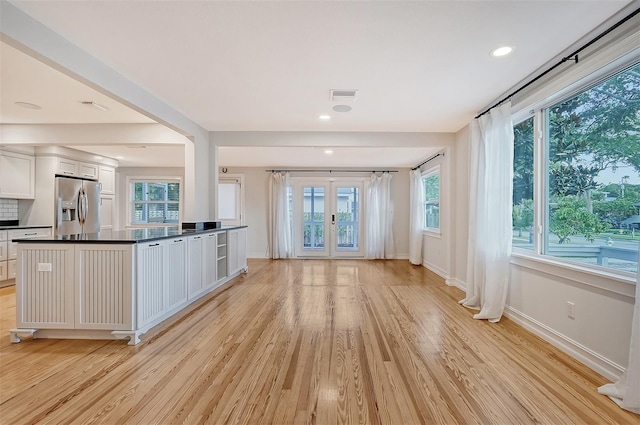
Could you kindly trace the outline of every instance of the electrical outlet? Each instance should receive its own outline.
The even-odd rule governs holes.
[[[573,319],[575,319],[575,303],[568,301],[567,302],[567,314],[568,318]]]

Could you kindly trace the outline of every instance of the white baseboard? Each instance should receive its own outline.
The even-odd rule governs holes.
[[[247,254],[247,258],[260,259],[270,258],[263,252],[248,252]]]
[[[454,286],[463,291],[466,291],[466,282],[456,278],[448,278],[445,283],[449,286]]]
[[[624,371],[623,367],[597,353],[523,313],[508,306],[505,307],[504,315],[518,324],[551,344],[610,380],[614,382],[618,380]]]
[[[443,269],[433,264],[428,262],[423,258],[423,263],[422,263],[424,267],[435,273],[441,277],[446,280],[450,279],[447,272]]]
[[[395,254],[392,258],[392,259],[403,260],[409,260],[409,254],[407,253],[402,253],[398,254]]]

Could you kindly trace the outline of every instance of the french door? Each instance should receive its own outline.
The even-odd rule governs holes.
[[[325,181],[307,181],[300,179],[294,186],[294,198],[293,223],[296,251],[296,257],[364,257],[363,228],[363,195],[364,181],[345,180]]]

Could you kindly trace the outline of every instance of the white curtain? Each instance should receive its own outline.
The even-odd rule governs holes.
[[[270,183],[270,222],[269,243],[270,257],[274,259],[293,257],[293,252],[288,193],[288,189],[290,186],[289,177],[289,173],[284,174],[278,173],[272,173]]]
[[[620,379],[615,383],[605,385],[598,388],[598,392],[607,395],[621,407],[637,414],[640,414],[640,245],[639,243],[638,273],[635,291],[635,302],[632,320],[631,335],[628,366]]]
[[[391,189],[390,184],[392,175],[389,173],[384,173],[380,176],[372,175],[367,185],[366,194],[366,217],[365,221],[366,231],[366,257],[372,259],[377,259],[392,258],[394,254],[394,248],[392,226],[393,213],[391,199]]]
[[[422,185],[422,177],[420,169],[411,170],[410,177],[410,208],[409,261],[416,266],[422,264],[422,253],[424,218],[424,198],[423,200],[424,192]]]
[[[480,310],[473,319],[487,319],[491,322],[499,322],[505,306],[509,280],[509,258],[511,253],[512,231],[513,127],[511,117],[511,103],[507,102],[471,123],[471,151],[469,228],[468,245],[466,298],[459,302],[467,307]]]

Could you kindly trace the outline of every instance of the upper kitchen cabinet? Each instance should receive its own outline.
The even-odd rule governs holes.
[[[99,169],[98,180],[101,185],[101,195],[111,195],[115,194],[115,168],[107,166],[101,165],[100,164]]]
[[[35,160],[34,156],[25,154],[12,152],[4,150],[0,150],[0,198],[21,199],[34,199],[35,195]]]
[[[98,179],[98,166],[95,164],[81,162],[72,160],[65,158],[58,158],[58,165],[57,174],[69,176],[78,177],[95,180]]]

